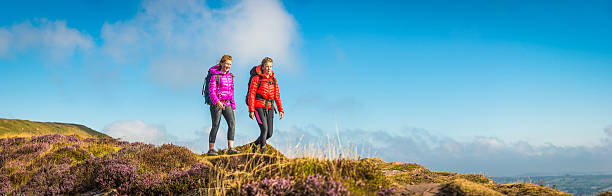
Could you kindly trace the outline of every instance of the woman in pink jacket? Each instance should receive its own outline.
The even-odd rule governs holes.
[[[209,150],[207,154],[210,156],[214,156],[218,155],[214,149],[214,145],[221,118],[222,115],[227,122],[228,128],[227,134],[228,140],[228,147],[227,154],[236,154],[239,152],[232,148],[234,138],[235,126],[235,119],[234,115],[236,107],[234,96],[234,87],[233,74],[229,73],[232,63],[232,57],[229,55],[224,55],[221,59],[218,65],[213,66],[209,70],[211,75],[210,80],[208,83],[208,95],[212,104],[210,105],[210,109],[212,121],[212,125],[209,137]]]

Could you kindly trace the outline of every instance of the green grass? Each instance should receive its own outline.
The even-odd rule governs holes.
[[[113,145],[105,144],[92,144],[85,147],[85,149],[91,153],[96,157],[101,157],[108,153],[112,153],[116,152],[122,148]]]

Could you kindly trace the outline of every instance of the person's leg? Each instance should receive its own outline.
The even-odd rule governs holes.
[[[216,134],[217,134],[221,118],[221,110],[216,107],[211,105],[210,108],[212,123],[212,124],[209,136],[209,150],[213,150],[214,149],[214,145],[216,138]]]
[[[268,128],[267,124],[266,115],[262,108],[255,108],[255,116],[259,126],[260,130],[260,135],[256,141],[256,144],[261,146],[265,146],[267,137],[267,132]]]
[[[228,142],[228,149],[233,147],[233,143],[235,132],[235,120],[234,113],[231,106],[226,106],[224,110],[223,111],[223,115],[225,119],[228,126],[227,134]]]
[[[272,138],[271,137],[273,133],[273,127],[274,111],[272,110],[268,110],[267,119],[267,134],[266,139]]]

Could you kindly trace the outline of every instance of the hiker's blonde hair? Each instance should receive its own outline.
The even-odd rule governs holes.
[[[266,57],[262,60],[261,65],[264,65],[269,62],[270,63],[271,63],[273,62],[272,58],[268,57]]]

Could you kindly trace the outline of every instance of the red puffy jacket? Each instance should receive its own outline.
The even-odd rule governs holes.
[[[274,101],[276,104],[279,112],[285,113],[284,112],[281,102],[279,91],[278,82],[274,77],[274,71],[270,76],[266,75],[261,72],[261,65],[258,65],[255,69],[258,75],[252,78],[250,82],[249,88],[248,100],[249,112],[255,112],[255,107],[259,107],[269,109],[274,109]],[[261,84],[261,87],[258,85]]]

